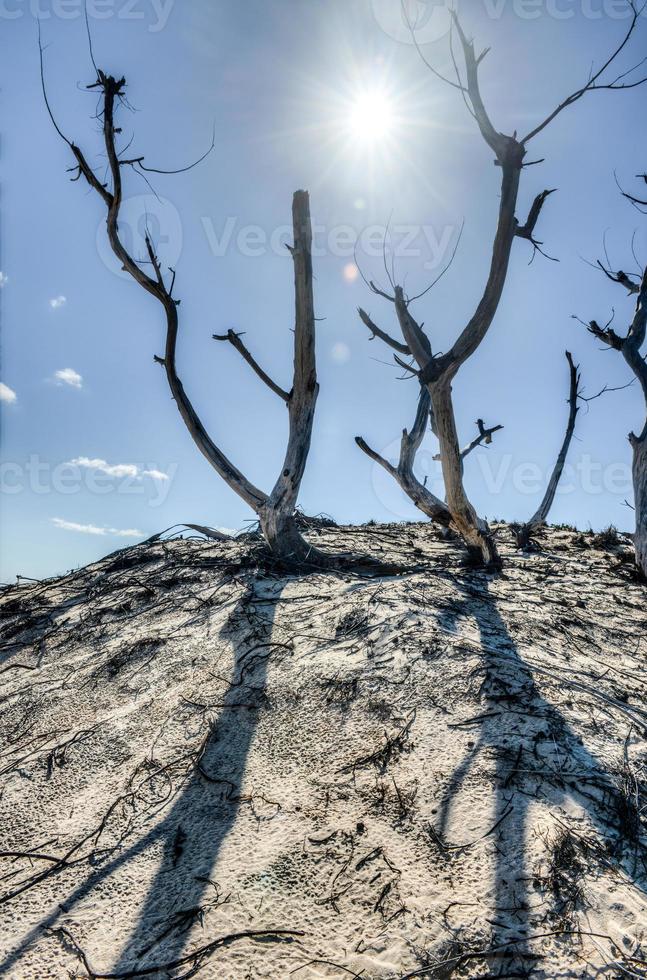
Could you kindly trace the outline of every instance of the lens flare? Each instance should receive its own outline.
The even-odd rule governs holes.
[[[387,93],[378,89],[358,93],[355,97],[349,107],[347,122],[348,131],[352,139],[363,145],[373,145],[386,142],[392,136],[396,122],[394,107]]]

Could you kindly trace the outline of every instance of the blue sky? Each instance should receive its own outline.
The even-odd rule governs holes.
[[[312,450],[300,502],[308,513],[326,512],[343,522],[416,519],[418,512],[354,445],[355,434],[394,458],[401,430],[414,419],[416,390],[399,379],[388,350],[370,340],[355,311],[362,304],[383,328],[396,332],[392,307],[371,294],[353,271],[352,241],[360,236],[357,257],[366,275],[385,278],[375,241],[390,219],[397,274],[411,292],[425,287],[450,253],[464,219],[463,237],[451,272],[415,308],[439,350],[446,349],[473,311],[486,275],[498,203],[498,171],[458,96],[431,76],[410,44],[396,39],[398,23],[381,0],[95,0],[90,16],[96,62],[112,74],[126,74],[133,113],[121,112],[125,141],[134,133],[131,151],[159,169],[182,166],[205,151],[215,130],[215,150],[199,167],[179,176],[150,175],[158,200],[138,175],[128,174],[122,225],[137,251],[147,220],[164,259],[177,267],[176,295],[181,298],[180,374],[213,437],[250,478],[269,491],[281,466],[286,436],[286,409],[228,346],[212,341],[213,332],[246,331],[245,341],[280,384],[290,386],[293,311],[291,262],[283,244],[294,189],[310,190],[314,223],[320,395]],[[94,96],[83,89],[93,79],[80,0],[1,0],[0,73],[3,118],[1,300],[3,401],[2,580],[59,573],[183,520],[237,529],[253,516],[196,451],[170,398],[162,370],[152,359],[163,347],[163,321],[155,301],[117,271],[105,244],[102,203],[80,182],[69,182],[70,153],[49,124],[40,89],[36,19],[40,10],[49,96],[61,129],[103,167]],[[646,221],[619,197],[613,173],[627,184],[647,163],[643,88],[630,93],[594,93],[562,115],[531,147],[546,162],[523,172],[520,218],[543,187],[560,188],[547,204],[537,233],[559,264],[532,257],[526,242],[517,243],[503,302],[490,334],[454,383],[458,421],[465,443],[473,437],[477,416],[505,426],[493,447],[470,458],[465,477],[474,502],[487,517],[524,518],[535,510],[564,431],[568,375],[563,350],[575,352],[588,393],[630,380],[619,355],[603,351],[570,314],[606,321],[616,307],[618,330],[632,317],[632,301],[583,262],[601,255],[603,233],[614,265],[632,270],[631,235],[639,257],[647,254]],[[617,0],[472,0],[463,6],[463,24],[490,52],[482,67],[483,93],[499,130],[528,129],[586,77],[627,28]],[[630,528],[627,434],[645,411],[636,386],[594,401],[580,415],[565,492],[558,497],[551,519],[596,527],[612,522]],[[361,138],[349,122],[359,95],[380,91],[394,120],[388,137]],[[420,468],[438,489],[432,438],[420,454]],[[447,61],[446,37],[425,44],[425,56],[442,67]],[[646,17],[623,67],[640,59],[647,31]]]

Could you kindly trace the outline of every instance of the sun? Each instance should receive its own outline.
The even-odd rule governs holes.
[[[396,115],[393,103],[387,92],[378,88],[357,92],[350,102],[347,115],[346,126],[350,138],[358,144],[365,146],[384,144],[392,137],[396,124]]]

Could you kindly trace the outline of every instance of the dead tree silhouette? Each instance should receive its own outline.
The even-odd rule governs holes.
[[[154,355],[154,359],[164,370],[172,398],[195,445],[223,480],[257,515],[260,527],[270,549],[280,559],[296,562],[326,561],[302,537],[296,521],[295,508],[310,449],[318,391],[315,349],[316,322],[313,289],[312,236],[309,195],[304,189],[294,192],[292,204],[293,244],[287,246],[293,258],[295,309],[293,372],[291,389],[286,391],[269,377],[235,331],[213,335],[213,339],[230,342],[257,375],[287,405],[289,432],[282,466],[273,488],[269,494],[257,488],[229,458],[207,431],[179,376],[177,366],[177,346],[180,327],[179,299],[174,296],[176,273],[174,268],[163,269],[152,238],[147,229],[145,236],[146,256],[138,256],[127,248],[119,219],[124,197],[124,174],[130,169],[147,179],[146,174],[180,173],[191,169],[211,152],[215,144],[215,136],[207,153],[188,166],[174,172],[147,166],[142,155],[126,159],[123,155],[131,144],[119,147],[123,131],[116,118],[118,109],[128,105],[125,76],[115,77],[96,68],[96,80],[85,88],[99,93],[100,105],[96,117],[100,123],[108,169],[109,179],[104,184],[90,163],[83,150],[63,133],[56,121],[47,96],[39,22],[40,73],[45,106],[58,136],[66,143],[76,162],[70,169],[73,181],[83,180],[98,196],[106,208],[106,232],[110,247],[121,267],[131,278],[160,304],[165,322],[164,356]]]
[[[510,134],[499,130],[492,119],[481,89],[480,72],[489,47],[477,54],[474,42],[466,35],[457,12],[453,11],[449,44],[455,78],[447,77],[425,58],[417,42],[414,23],[410,23],[411,37],[424,63],[434,76],[459,93],[483,140],[494,155],[501,177],[500,201],[488,275],[481,298],[473,314],[448,350],[441,354],[436,348],[434,337],[412,313],[412,305],[429,293],[451,266],[452,258],[432,283],[415,295],[411,295],[384,262],[388,283],[382,286],[363,276],[372,293],[392,304],[402,338],[398,340],[376,325],[368,313],[360,310],[360,317],[372,336],[378,336],[395,351],[394,360],[428,389],[439,444],[447,507],[454,527],[477,562],[495,568],[501,567],[494,536],[486,521],[477,514],[465,490],[463,478],[463,460],[457,428],[452,387],[464,364],[476,353],[493,325],[504,291],[516,238],[526,240],[533,248],[533,257],[538,251],[545,255],[535,233],[545,202],[555,189],[546,189],[536,195],[523,224],[517,216],[522,175],[526,169],[544,160],[526,160],[530,143],[569,107],[594,91],[628,90],[644,84],[647,79],[633,74],[642,62],[611,78],[618,62],[638,27],[642,10],[631,0],[626,6],[630,24],[620,42],[600,67],[590,71],[587,82],[568,96],[526,135],[520,137],[516,129]],[[439,502],[426,499],[436,513]],[[454,38],[457,42],[456,56],[453,45]]]
[[[632,242],[632,251],[639,271],[628,274],[622,270],[615,272],[598,259],[597,266],[608,279],[626,289],[629,296],[636,296],[634,314],[626,333],[620,335],[611,325],[615,318],[615,309],[607,323],[603,326],[595,320],[588,321],[587,327],[592,336],[601,341],[607,349],[619,351],[634,375],[633,380],[638,381],[647,407],[647,365],[645,359],[644,345],[647,334],[647,265],[639,262]],[[643,577],[647,577],[647,417],[639,433],[632,431],[627,435],[632,451],[632,468],[635,509],[635,527],[634,540],[637,565]],[[622,190],[622,195],[644,214],[645,201]],[[607,385],[601,393],[609,389]]]
[[[479,630],[481,663],[470,676],[481,675],[479,724],[481,728],[468,755],[453,773],[440,809],[436,829],[440,839],[446,841],[453,801],[479,757],[487,750],[494,756],[491,775],[494,798],[491,823],[497,834],[497,855],[493,876],[493,915],[487,920],[493,924],[490,952],[491,977],[528,977],[538,956],[531,948],[531,939],[546,933],[545,922],[532,912],[530,883],[533,873],[526,860],[529,806],[543,798],[558,807],[569,797],[580,804],[607,845],[613,860],[626,866],[630,861],[625,851],[619,814],[619,787],[610,773],[584,746],[558,709],[544,698],[537,688],[532,667],[525,663],[490,590],[488,575],[475,571],[451,577],[464,598],[440,614],[439,623],[444,630],[455,633],[462,618],[474,620]],[[548,776],[547,756],[557,748],[565,763],[561,772]],[[511,867],[518,870],[514,877],[509,876]],[[643,852],[643,875],[647,869]],[[644,877],[640,889],[647,891]]]

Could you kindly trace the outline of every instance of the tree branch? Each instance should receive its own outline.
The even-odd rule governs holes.
[[[476,448],[483,444],[488,445],[492,444],[492,436],[498,431],[503,429],[504,425],[497,425],[490,428],[486,428],[482,419],[478,419],[476,423],[479,430],[479,435],[473,440],[461,451],[460,457],[463,462]],[[433,410],[431,410],[432,422],[432,429],[436,434],[435,422],[433,415]],[[439,453],[434,456],[436,461],[441,461],[441,454]]]
[[[482,444],[489,445],[492,443],[492,436],[505,427],[501,423],[490,428],[486,428],[482,419],[478,419],[476,423],[480,434],[461,451],[461,458],[463,460]]]
[[[622,52],[629,42],[635,30],[638,21],[639,13],[633,1],[627,5],[632,11],[632,18],[628,29],[623,39],[604,64],[593,74],[585,85],[571,94],[565,99],[537,126],[524,137],[521,141],[524,145],[540,133],[563,111],[572,105],[589,92],[599,90],[629,89],[642,85],[647,81],[647,76],[631,83],[623,83],[622,79],[640,66],[641,62],[609,83],[598,83],[602,76]]]
[[[267,386],[285,402],[288,403],[290,399],[290,394],[283,389],[271,379],[267,373],[263,370],[241,340],[241,334],[236,333],[231,329],[224,335],[213,335],[214,340],[228,342],[237,350],[258,376]]]
[[[644,397],[647,404],[647,364],[641,352],[645,340],[647,329],[647,267],[642,279],[634,316],[628,335],[622,347],[622,353],[627,363],[637,377],[642,389]],[[632,445],[638,442],[643,442],[647,437],[647,419],[641,433],[637,438],[633,432],[630,436]]]
[[[500,164],[503,165],[506,152],[508,138],[496,130],[492,123],[481,96],[478,74],[479,66],[488,52],[484,51],[478,58],[475,54],[474,43],[467,39],[457,14],[453,10],[452,19],[461,43],[465,63],[467,95],[475,118],[484,139],[494,152]]]
[[[596,265],[604,274],[610,280],[621,285],[628,290],[628,294],[636,294],[640,292],[640,287],[639,283],[632,281],[628,274],[621,270],[615,273],[605,267],[601,260],[597,260]]]
[[[419,365],[422,375],[431,370],[433,356],[429,339],[421,327],[409,312],[409,305],[404,296],[404,292],[401,286],[395,286],[395,302],[396,312],[401,330],[408,350]]]
[[[116,79],[99,70],[97,81],[87,88],[101,88],[103,104],[102,119],[103,136],[112,183],[112,190],[102,185],[88,164],[82,151],[74,144],[68,142],[77,160],[79,171],[107,205],[107,231],[111,248],[124,269],[140,285],[158,300],[164,309],[166,318],[166,342],[164,359],[159,359],[164,367],[171,392],[181,415],[196,445],[222,478],[256,511],[266,502],[267,496],[257,488],[235,467],[210,438],[185,391],[176,370],[176,355],[178,324],[177,303],[165,287],[158,260],[149,237],[146,236],[147,251],[155,273],[155,279],[148,275],[128,252],[119,235],[119,217],[122,200],[122,184],[120,163],[116,149],[115,100],[123,98],[125,78]]]
[[[530,210],[526,223],[522,226],[518,226],[515,233],[517,237],[521,238],[530,242],[536,250],[542,251],[540,247],[544,243],[535,239],[534,234],[536,225],[541,213],[544,203],[549,196],[556,192],[556,188],[545,190],[536,196]]]
[[[410,433],[404,428],[402,435],[398,467],[394,466],[369,446],[362,437],[356,437],[355,442],[363,452],[383,468],[400,486],[413,503],[434,522],[446,527],[451,525],[452,521],[448,506],[426,488],[416,477],[413,471],[416,455],[427,429],[431,405],[430,395],[425,385],[421,386],[415,421]]]
[[[512,137],[506,137],[509,141],[506,162],[502,164],[502,180],[500,205],[489,273],[484,292],[475,312],[449,352],[437,359],[437,375],[451,379],[466,360],[475,352],[487,333],[492,323],[500,302],[507,276],[511,253],[518,226],[515,215],[524,150]]]
[[[406,344],[399,342],[377,326],[368,314],[362,308],[358,308],[358,312],[361,319],[372,335],[371,339],[377,336],[384,342],[393,349],[403,354],[410,356],[411,352]]]
[[[533,534],[546,523],[550,511],[553,505],[558,485],[561,478],[575,429],[576,420],[579,409],[578,402],[580,395],[580,377],[579,369],[574,363],[571,353],[567,351],[565,355],[569,366],[570,381],[569,394],[569,413],[565,436],[543,499],[535,513],[526,524],[512,526],[514,531],[519,547],[527,547]]]

